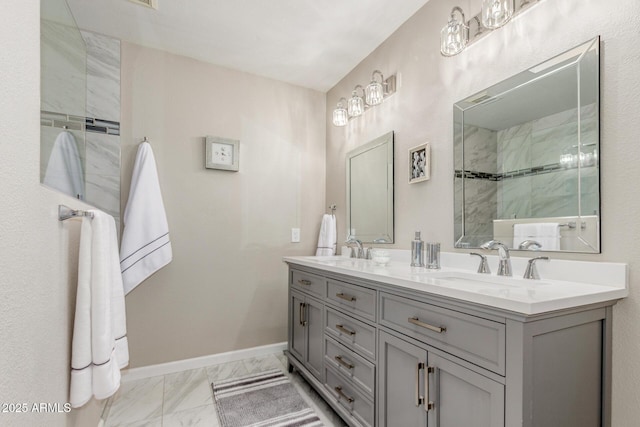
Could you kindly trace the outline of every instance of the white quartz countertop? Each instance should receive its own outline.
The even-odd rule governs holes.
[[[470,259],[468,254],[442,253],[442,269],[431,270],[421,267],[410,267],[409,262],[398,261],[399,256],[392,256],[392,261],[385,265],[377,265],[372,260],[354,259],[337,256],[330,257],[300,256],[284,257],[284,261],[290,264],[314,268],[326,271],[379,282],[435,295],[443,296],[527,315],[531,315],[620,299],[628,296],[627,264],[557,260],[538,265],[542,280],[521,279],[526,263],[526,258],[512,259],[514,276],[507,278],[500,276],[476,273],[474,269],[478,259]],[[497,257],[489,257],[490,266],[496,271]]]

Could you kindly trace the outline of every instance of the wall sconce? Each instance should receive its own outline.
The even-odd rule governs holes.
[[[496,29],[506,24],[511,18],[514,12],[514,0],[483,0],[482,5],[482,24],[485,28],[492,29]]]
[[[348,121],[348,112],[344,107],[343,100],[346,104],[346,99],[341,97],[339,101],[338,101],[336,109],[334,109],[333,114],[333,124],[336,126],[345,126]]]
[[[383,74],[378,70],[375,70],[372,74],[372,80],[367,86],[365,92],[366,97],[366,101],[369,106],[374,106],[379,104],[383,101],[384,95],[384,90],[383,86],[384,80]],[[382,82],[377,82],[375,79],[377,73],[380,77]]]
[[[363,114],[365,107],[363,98],[357,94],[358,87],[364,94],[364,90],[361,85],[357,85],[352,92],[352,96],[349,100],[347,104],[348,113],[350,117],[357,117]]]
[[[469,28],[466,24],[464,12],[460,7],[456,6],[451,10],[450,18],[446,26],[441,31],[441,52],[443,56],[451,56],[456,55],[462,51],[466,47],[468,40],[468,32]],[[456,11],[461,16],[461,20],[456,19]]]
[[[452,9],[448,24],[441,30],[441,54],[444,56],[454,56],[461,52],[468,46],[494,30],[503,26],[521,11],[528,8],[541,0],[483,0],[481,12],[472,17],[469,21],[465,21],[465,16],[461,8],[457,6]],[[456,11],[461,16],[461,20],[456,19]]]
[[[372,74],[371,82],[364,88],[360,85],[356,85],[352,91],[352,95],[348,101],[344,98],[340,98],[333,112],[333,124],[336,126],[345,126],[350,118],[355,118],[364,114],[367,109],[373,107],[382,103],[384,99],[396,92],[396,76],[393,75],[385,79],[383,75],[379,70],[375,70]],[[362,96],[358,95],[358,89],[362,90]],[[379,76],[379,81],[375,78]]]

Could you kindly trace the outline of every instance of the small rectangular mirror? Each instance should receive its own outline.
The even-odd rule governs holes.
[[[347,231],[348,237],[354,237],[364,243],[393,243],[394,239],[393,199],[394,183],[394,140],[392,131],[372,141],[349,152],[346,159]]]
[[[599,141],[599,41],[598,37],[454,104],[454,200],[455,246],[461,248],[477,248],[487,240],[499,240],[513,249],[537,249],[547,251],[600,252]]]

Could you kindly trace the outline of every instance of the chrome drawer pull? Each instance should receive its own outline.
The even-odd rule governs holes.
[[[310,286],[312,283],[311,281],[302,279],[299,279],[298,282],[300,285]]]
[[[341,386],[337,386],[333,389],[338,393],[338,395],[348,401],[348,403],[353,403],[355,399],[348,396],[342,391],[342,387]]]
[[[446,328],[444,327],[439,327],[430,325],[426,323],[422,322],[416,317],[410,317],[412,318],[408,318],[408,322],[435,332],[442,333],[446,332]]]
[[[342,325],[341,324],[337,324],[336,327],[338,330],[342,332],[351,336],[355,335],[357,333],[354,331],[349,330]]]
[[[349,363],[345,361],[344,360],[341,355],[339,355],[334,357],[336,361],[344,367],[348,369],[353,369],[354,367],[354,365]]]
[[[356,301],[356,297],[352,296],[342,293],[337,293],[336,296],[337,297],[347,301],[352,302]]]

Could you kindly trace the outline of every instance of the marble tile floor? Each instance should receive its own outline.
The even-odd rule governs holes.
[[[291,374],[287,373],[287,359],[282,353],[278,353],[186,371],[122,383],[120,389],[106,404],[103,416],[105,427],[170,427],[187,426],[220,427],[211,387],[211,382],[250,374],[272,369],[282,369],[291,380],[309,406],[314,409],[326,427],[341,427],[346,425],[340,418],[308,384],[297,372]]]

